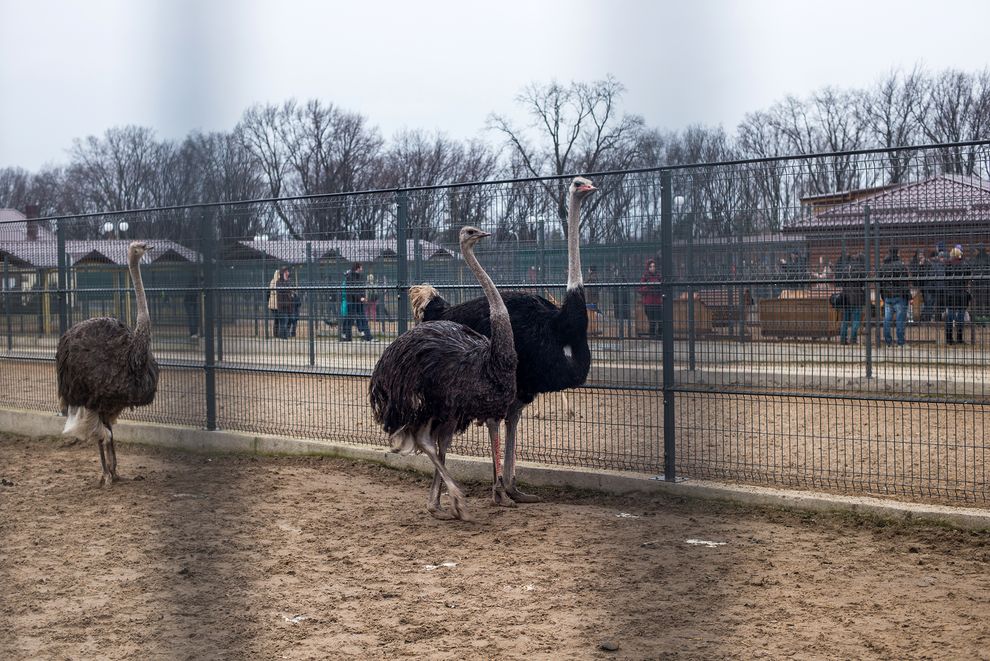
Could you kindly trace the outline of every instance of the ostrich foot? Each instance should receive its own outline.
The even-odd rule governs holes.
[[[505,489],[510,498],[516,503],[535,503],[542,502],[541,498],[535,495],[529,494],[518,490],[515,480],[513,479],[509,486]]]
[[[119,477],[111,473],[105,473],[101,476],[99,485],[102,487],[111,487],[114,481],[119,481]]]
[[[494,505],[502,507],[515,507],[516,503],[509,495],[504,484],[500,478],[492,487],[492,494]]]
[[[439,520],[452,520],[456,517],[454,514],[443,508],[438,505],[433,505],[432,503],[428,505],[428,512],[435,518]]]
[[[462,493],[458,490],[450,493],[451,503],[456,518],[468,522],[474,522],[475,520],[467,511],[466,504],[466,500]]]

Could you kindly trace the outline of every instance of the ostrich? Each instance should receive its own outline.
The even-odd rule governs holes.
[[[522,292],[506,292],[503,296],[510,317],[518,360],[516,387],[517,396],[507,412],[504,463],[500,465],[498,432],[501,421],[494,417],[487,420],[492,451],[493,471],[493,500],[497,505],[506,506],[540,501],[538,497],[521,492],[515,484],[515,445],[517,428],[522,411],[539,394],[559,391],[584,384],[590,368],[591,356],[587,338],[587,314],[579,249],[581,203],[596,189],[590,180],[575,176],[568,189],[568,282],[565,298],[560,306],[538,295]],[[429,284],[410,288],[410,296],[415,317],[424,321],[449,320],[463,324],[486,336],[491,332],[488,309],[482,297],[452,307]]]
[[[88,319],[72,326],[59,340],[56,356],[57,380],[61,409],[68,409],[68,418],[62,434],[84,440],[97,440],[103,474],[99,484],[108,486],[118,479],[112,426],[124,408],[150,404],[156,395],[159,367],[150,350],[151,324],[140,269],[140,259],[150,247],[144,242],[131,242],[128,251],[129,270],[133,281],[137,303],[137,321],[133,331],[117,319],[108,317]]]
[[[435,468],[427,509],[436,518],[470,520],[463,494],[445,467],[445,456],[454,434],[462,431],[473,421],[504,418],[516,395],[516,375],[517,358],[513,343],[513,331],[505,305],[494,284],[473,255],[474,244],[491,234],[467,225],[459,232],[462,255],[484,290],[491,326],[489,338],[459,323],[442,320],[418,324],[389,345],[374,368],[369,388],[369,395],[375,418],[391,436],[392,451],[407,454],[422,452],[430,458]],[[450,495],[453,515],[440,507],[441,482],[445,484]]]

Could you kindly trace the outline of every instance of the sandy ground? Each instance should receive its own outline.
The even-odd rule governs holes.
[[[874,519],[784,512],[650,496],[615,497],[539,489],[546,502],[510,510],[490,505],[485,485],[469,487],[469,506],[477,523],[437,522],[425,513],[428,478],[345,460],[190,455],[124,444],[118,452],[124,481],[107,490],[98,488],[98,456],[94,447],[0,435],[0,658],[105,658],[184,659],[463,658],[644,659],[667,658],[985,658],[990,645],[990,534],[891,524]],[[618,645],[617,652],[599,649],[604,640]],[[716,542],[714,546],[689,544],[692,539]]]

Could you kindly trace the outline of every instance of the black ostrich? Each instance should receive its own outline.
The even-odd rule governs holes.
[[[142,242],[131,242],[128,251],[129,270],[133,281],[137,303],[137,321],[133,331],[117,319],[108,317],[88,319],[72,326],[59,340],[56,356],[57,381],[61,409],[67,409],[68,418],[62,434],[86,441],[94,440],[98,443],[102,470],[101,485],[109,485],[118,478],[112,428],[117,418],[125,408],[151,404],[155,396],[160,369],[150,350],[151,324],[140,269],[140,259],[150,247]]]
[[[522,411],[538,394],[559,391],[584,384],[590,368],[591,356],[587,338],[587,315],[579,248],[581,203],[596,189],[588,179],[575,176],[568,190],[568,281],[566,295],[560,306],[540,296],[523,292],[505,292],[503,298],[510,316],[518,362],[516,386],[517,398],[507,412],[504,463],[500,465],[498,435],[500,420],[494,417],[487,420],[492,450],[493,472],[493,498],[496,504],[506,506],[540,501],[538,497],[518,491],[515,478],[515,454],[516,432]],[[410,296],[415,317],[423,321],[449,320],[463,324],[486,336],[491,333],[489,311],[484,298],[478,298],[452,307],[429,284],[410,288]]]
[[[473,421],[504,418],[515,399],[517,358],[513,343],[513,331],[505,305],[495,286],[473,254],[473,244],[490,234],[473,227],[464,227],[459,234],[463,256],[485,292],[486,317],[491,319],[490,339],[461,324],[449,321],[437,321],[419,324],[398,338],[386,348],[373,371],[369,388],[369,395],[375,418],[391,436],[392,451],[401,453],[424,452],[434,464],[435,472],[427,509],[436,518],[469,520],[463,494],[445,467],[445,456],[454,434],[462,431]],[[453,516],[440,507],[441,481],[446,484],[452,502]]]

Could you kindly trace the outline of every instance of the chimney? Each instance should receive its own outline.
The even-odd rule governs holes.
[[[25,214],[27,218],[26,229],[26,240],[31,241],[38,241],[38,221],[34,220],[38,218],[40,209],[39,205],[35,204],[26,205]]]

